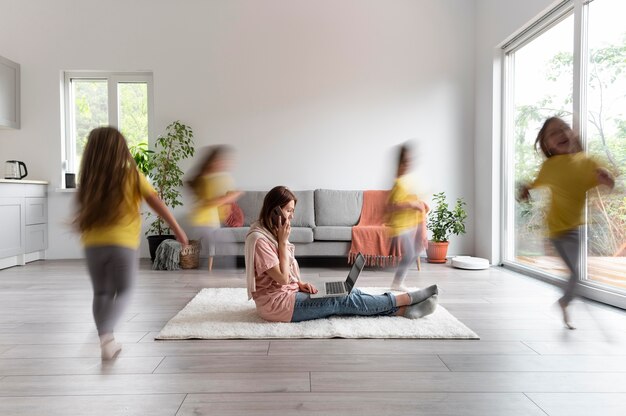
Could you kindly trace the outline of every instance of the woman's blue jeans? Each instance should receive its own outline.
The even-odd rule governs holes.
[[[349,295],[340,297],[317,298],[311,299],[309,294],[304,292],[297,292],[292,318],[291,322],[296,322],[324,318],[331,316],[349,316],[353,315],[366,316],[380,315],[385,316],[393,315],[398,311],[395,296],[390,293],[386,293],[381,295],[373,295],[362,292],[355,288]]]

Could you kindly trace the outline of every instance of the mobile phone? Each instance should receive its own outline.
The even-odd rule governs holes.
[[[273,210],[272,212],[274,225],[277,226],[285,223],[286,219],[280,207],[276,206]]]

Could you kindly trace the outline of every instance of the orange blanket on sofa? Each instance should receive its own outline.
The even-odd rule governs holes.
[[[363,202],[361,214],[358,224],[352,227],[352,243],[348,260],[350,264],[353,263],[358,253],[362,253],[366,260],[366,265],[383,267],[390,266],[394,266],[400,258],[401,253],[398,245],[393,243],[385,224],[386,208],[389,191],[383,190],[371,190],[363,192]]]

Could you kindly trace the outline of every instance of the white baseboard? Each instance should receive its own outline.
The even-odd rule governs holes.
[[[46,259],[46,252],[44,251],[36,251],[38,252],[28,253],[24,255],[24,263],[26,263],[34,261]]]
[[[24,265],[24,256],[22,255],[18,255],[16,256],[12,256],[0,259],[0,269],[1,269],[22,265]]]

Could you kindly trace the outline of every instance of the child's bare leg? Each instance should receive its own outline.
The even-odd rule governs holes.
[[[568,305],[575,296],[577,291],[580,277],[579,267],[580,233],[579,229],[575,229],[567,232],[552,241],[557,251],[570,271],[571,274],[565,288],[563,296],[559,299],[558,303],[561,309],[565,326],[569,329],[575,329],[571,322],[569,314],[567,310]]]

